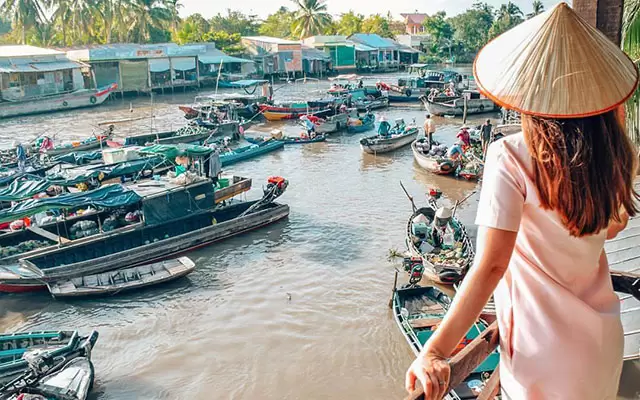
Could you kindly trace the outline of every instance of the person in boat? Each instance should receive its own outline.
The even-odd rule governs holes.
[[[13,147],[15,147],[18,170],[21,172],[24,172],[26,167],[26,162],[27,156],[26,151],[21,142],[15,141]]]
[[[454,231],[450,224],[452,217],[452,209],[445,207],[440,207],[436,212],[430,230],[430,242],[434,247],[438,247],[444,249],[452,249],[455,243],[454,236]]]
[[[301,117],[306,129],[306,137],[313,139],[316,135],[316,130],[315,132],[316,127],[315,123],[310,119],[312,118],[316,118],[318,117],[304,115],[306,116]]]
[[[456,87],[454,82],[452,81],[450,81],[448,87],[450,92],[454,94],[455,96],[456,91]]]
[[[456,141],[456,143],[449,148],[447,152],[447,157],[452,160],[457,160],[461,159],[464,153],[462,141]]]
[[[358,88],[363,88],[364,86],[363,81],[361,78],[358,83]]]
[[[470,138],[469,127],[465,125],[464,125],[456,136],[457,139],[461,142],[463,146],[467,147],[471,147]]]
[[[205,170],[208,171],[208,175],[211,179],[214,185],[217,183],[222,172],[222,169],[220,157],[220,152],[217,146],[213,147],[214,151],[210,155],[205,164]]]
[[[638,73],[633,61],[615,44],[576,14],[566,3],[560,3],[550,10],[497,37],[478,53],[474,65],[475,80],[482,83],[481,92],[505,108],[517,110],[522,114],[522,132],[508,136],[488,146],[476,223],[479,227],[474,261],[439,328],[429,340],[406,373],[406,389],[410,391],[418,384],[426,391],[425,399],[440,399],[446,394],[451,371],[447,361],[460,341],[474,324],[490,297],[494,295],[501,347],[499,375],[503,399],[521,400],[554,399],[600,400],[617,398],[623,363],[624,337],[620,314],[620,300],[614,291],[604,248],[605,240],[615,238],[626,226],[630,216],[638,215],[640,194],[633,188],[638,169],[637,153],[624,127],[624,104],[638,84]],[[590,85],[584,85],[584,76],[590,76]],[[550,101],[560,98],[572,101]]]
[[[487,154],[486,153],[489,143],[491,143],[492,129],[492,125],[490,119],[487,119],[480,129],[482,150],[483,154]]]
[[[427,114],[426,117],[424,125],[423,125],[426,137],[427,137],[429,146],[432,146],[433,142],[433,134],[435,133],[436,129],[436,125],[432,118],[430,114]]]
[[[378,129],[378,135],[381,136],[388,136],[390,131],[391,127],[390,123],[387,121],[386,117],[382,116],[381,118],[380,116],[380,123]]]

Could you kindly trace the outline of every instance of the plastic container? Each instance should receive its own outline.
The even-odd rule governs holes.
[[[222,189],[223,188],[225,188],[229,186],[229,179],[227,178],[220,178],[218,181],[218,187]]]
[[[428,233],[429,229],[429,225],[427,223],[421,222],[417,222],[419,223],[412,223],[412,234],[415,236],[425,238]]]

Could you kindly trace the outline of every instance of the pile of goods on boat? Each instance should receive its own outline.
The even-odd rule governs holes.
[[[480,157],[475,156],[474,152],[477,151],[473,146],[467,147],[460,144],[455,144],[455,150],[443,144],[435,142],[431,143],[425,138],[421,138],[412,143],[412,147],[414,158],[421,167],[435,174],[442,175],[452,175],[469,180],[474,180],[479,178],[482,174],[483,168],[483,164]]]
[[[86,337],[80,336],[77,331],[37,331],[33,332],[22,332],[0,335],[0,399],[5,400],[86,400],[93,386],[95,375],[91,356],[92,350],[98,338],[98,333],[94,331]]]
[[[434,281],[447,284],[456,283],[462,279],[471,265],[475,254],[472,243],[463,224],[454,215],[455,209],[437,205],[437,200],[441,195],[440,191],[432,189],[429,195],[429,206],[415,210],[408,221],[406,235],[406,243],[411,256],[405,262],[405,268],[410,270],[415,262],[422,263],[430,276]]]

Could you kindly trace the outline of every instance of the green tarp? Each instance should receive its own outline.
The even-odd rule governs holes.
[[[107,208],[124,206],[140,202],[142,198],[138,194],[119,185],[107,185],[91,191],[66,194],[50,198],[34,199],[27,200],[17,204],[10,208],[0,211],[0,222],[10,222],[24,217],[29,216],[52,209],[70,209],[89,206]]]
[[[95,150],[97,151],[81,152],[74,152],[57,156],[53,158],[53,161],[69,163],[69,164],[82,165],[90,163],[91,161],[100,160],[102,159],[102,150]]]
[[[173,159],[180,156],[205,157],[212,153],[213,149],[204,146],[183,144],[169,145],[162,145],[158,144],[142,148],[139,152],[144,153],[158,154],[163,155],[169,159]]]
[[[44,180],[34,177],[34,179],[22,180],[15,180],[9,185],[3,188],[0,188],[0,201],[10,202],[11,201],[17,201],[29,198],[44,191],[52,185]]]

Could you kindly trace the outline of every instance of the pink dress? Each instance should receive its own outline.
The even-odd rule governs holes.
[[[523,135],[517,134],[504,138],[489,147],[484,173],[483,184],[476,224],[486,227],[518,232],[515,248],[506,275],[499,283],[494,293],[501,339],[500,376],[504,398],[515,400],[528,399],[599,400],[616,398],[622,366],[623,350],[623,331],[621,326],[619,301],[612,288],[606,256],[603,251],[606,232],[579,238],[570,236],[556,212],[542,209],[533,180],[533,166]],[[481,228],[478,242],[483,241]]]

